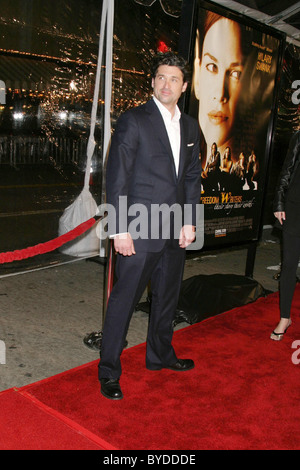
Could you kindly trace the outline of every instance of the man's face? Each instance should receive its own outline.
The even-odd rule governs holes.
[[[195,62],[196,77],[195,88],[196,96],[199,100],[199,122],[208,146],[214,140],[219,147],[225,144],[230,138],[232,134],[234,122],[236,115],[236,109],[241,87],[240,79],[243,71],[243,62],[241,46],[240,30],[238,24],[230,20],[223,18],[216,22],[208,31],[204,40],[202,55],[199,65],[199,59]]]
[[[183,92],[186,90],[187,84],[183,80],[183,74],[179,68],[175,66],[162,65],[158,67],[158,69],[155,78],[152,79],[152,84],[154,96],[171,112],[174,110],[178,100]]]

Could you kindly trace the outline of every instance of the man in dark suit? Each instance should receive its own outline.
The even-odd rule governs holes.
[[[172,346],[173,322],[181,284],[185,258],[185,249],[195,238],[196,206],[200,201],[201,186],[200,181],[201,169],[199,159],[199,126],[196,120],[180,112],[176,102],[187,87],[187,71],[185,61],[175,54],[170,52],[155,57],[153,61],[152,76],[153,99],[142,105],[125,112],[118,120],[111,144],[106,176],[107,203],[116,209],[116,234],[114,238],[114,248],[117,253],[116,272],[117,279],[110,295],[104,324],[99,367],[99,378],[101,385],[101,393],[107,398],[117,400],[123,397],[119,381],[122,370],[120,358],[132,314],[150,279],[152,298],[147,339],[146,367],[151,370],[170,369],[176,371],[185,371],[194,368],[192,359],[178,359]],[[179,228],[176,211],[166,211],[170,216],[168,222],[169,236],[165,237],[163,224],[160,210],[163,204],[164,208],[188,208],[188,222],[182,222]],[[133,209],[138,204],[144,208],[147,215],[141,222],[145,229],[138,239],[133,237],[131,227]],[[125,199],[128,205],[128,213],[122,215],[120,201]],[[128,226],[121,227],[118,222],[128,214]]]

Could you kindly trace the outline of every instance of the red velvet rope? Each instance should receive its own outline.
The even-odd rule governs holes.
[[[11,262],[16,260],[20,260],[24,259],[49,252],[54,250],[58,248],[67,242],[72,240],[84,233],[89,229],[95,224],[96,220],[95,218],[91,218],[70,231],[50,241],[20,250],[11,251],[11,252],[0,253],[0,264]]]

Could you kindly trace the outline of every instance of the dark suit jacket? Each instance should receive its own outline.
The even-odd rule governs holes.
[[[199,159],[199,126],[197,121],[182,112],[180,121],[181,135],[181,144],[179,170],[177,177],[172,152],[164,122],[160,112],[154,101],[152,100],[145,104],[125,112],[119,119],[113,136],[107,165],[106,182],[107,202],[115,207],[117,216],[116,233],[130,231],[130,223],[137,224],[138,219],[142,221],[143,227],[147,226],[142,238],[134,240],[135,249],[145,251],[159,251],[165,242],[161,232],[158,236],[150,216],[153,205],[166,204],[170,206],[178,203],[182,209],[184,204],[190,204],[193,209],[192,219],[191,223],[195,225],[195,205],[200,202],[200,177],[201,171]],[[134,204],[143,204],[148,214],[135,213],[135,206],[131,207],[132,213],[128,220],[128,226],[119,226],[119,196],[127,196],[128,209]],[[151,237],[151,220],[152,222],[152,236],[154,231],[156,235]],[[141,215],[146,216],[141,220]]]
[[[292,184],[300,159],[300,131],[297,131],[292,137],[290,141],[289,146],[287,153],[280,175],[276,189],[273,207],[274,212],[285,211],[285,204],[286,200],[289,196],[290,191]],[[295,184],[299,185],[298,180]]]
[[[286,221],[284,221],[282,228],[289,233],[296,236],[300,236],[300,165],[300,131],[298,131],[291,138],[288,150],[280,175],[274,198],[273,209],[274,212],[286,212]],[[277,220],[275,226],[281,228]]]

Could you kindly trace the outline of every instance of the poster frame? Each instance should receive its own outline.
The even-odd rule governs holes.
[[[178,53],[185,58],[190,65],[191,71],[193,71],[194,48],[199,10],[199,9],[208,10],[233,20],[246,26],[267,34],[273,37],[279,41],[277,64],[273,94],[273,99],[270,117],[266,132],[266,142],[264,158],[264,166],[262,176],[263,186],[263,190],[261,202],[261,208],[256,233],[253,237],[233,242],[229,240],[223,239],[217,245],[207,246],[205,244],[201,251],[219,250],[224,247],[234,247],[248,245],[251,255],[251,259],[247,259],[248,272],[251,272],[254,264],[255,250],[252,246],[257,244],[261,238],[263,227],[263,219],[265,208],[268,182],[272,156],[273,140],[275,132],[277,115],[277,109],[280,86],[280,77],[286,41],[286,35],[273,27],[223,6],[206,0],[182,0],[182,7],[179,40]],[[191,92],[190,86],[187,91],[183,96],[180,102],[180,107],[182,111],[189,112],[189,108]]]

